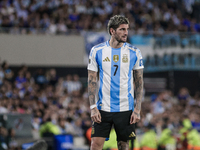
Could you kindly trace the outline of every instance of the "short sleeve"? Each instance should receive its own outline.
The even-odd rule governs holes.
[[[93,71],[98,72],[98,66],[96,60],[96,52],[94,48],[95,47],[93,47],[90,52],[88,65],[87,69]]]
[[[142,55],[140,50],[137,48],[136,47],[136,52],[137,60],[133,68],[133,70],[135,70],[144,68]]]

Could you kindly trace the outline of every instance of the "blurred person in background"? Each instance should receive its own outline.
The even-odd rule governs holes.
[[[44,86],[47,82],[43,69],[38,69],[34,77],[35,83],[39,85],[41,87],[39,88],[44,88]]]
[[[8,133],[7,129],[2,126],[2,123],[0,123],[0,149],[3,150],[7,150],[8,148],[8,146],[6,142],[6,137],[8,134]]]
[[[2,113],[8,113],[9,111],[5,106],[2,101],[1,99],[0,104],[0,113],[4,114]]]
[[[58,124],[60,131],[61,134],[67,134],[66,125],[66,120],[63,118],[59,118],[58,120]]]
[[[187,101],[190,97],[189,90],[186,88],[184,87],[180,89],[178,94],[178,98],[181,105],[185,107],[186,107]]]
[[[5,78],[7,81],[12,82],[13,80],[14,74],[12,70],[11,70],[7,61],[4,61],[2,64],[2,68],[4,72]]]
[[[162,128],[162,132],[160,137],[158,141],[158,150],[165,150],[169,148],[169,147],[173,147],[171,148],[175,147],[176,142],[174,136],[173,138],[173,134],[171,130],[167,128],[168,127],[164,124]]]
[[[21,69],[18,73],[18,75],[15,80],[15,86],[20,90],[22,90],[24,87],[25,82],[27,81],[24,75],[24,73]]]
[[[196,129],[199,133],[200,131],[200,119],[199,115],[200,115],[198,111],[195,111],[196,107],[195,109],[194,107],[193,112],[191,112],[190,117],[191,123],[194,129]],[[199,109],[199,107],[196,108]]]
[[[47,71],[47,78],[46,76],[47,81],[50,85],[55,86],[56,85],[58,81],[58,77],[55,69],[50,69],[48,73]]]
[[[157,137],[152,125],[149,123],[148,125],[144,126],[144,133],[141,140],[140,145],[140,146],[142,150],[157,150]]]
[[[71,94],[73,90],[73,86],[72,75],[70,74],[68,74],[65,79],[63,83],[63,87],[67,90],[68,94]]]
[[[7,142],[7,144],[9,148],[9,150],[21,150],[20,146],[16,139],[15,134],[15,130],[13,128],[9,128],[11,129],[8,129]]]
[[[74,120],[73,124],[74,132],[72,134],[75,136],[83,137],[84,136],[84,132],[82,128],[82,119],[80,118],[78,118]]]
[[[40,133],[40,137],[54,137],[52,136],[57,135],[61,134],[60,130],[58,126],[58,125],[52,123],[51,119],[49,118],[45,121],[47,122],[44,122],[41,126],[39,131]]]
[[[191,127],[188,132],[187,135],[188,146],[187,147],[188,150],[200,150],[200,137],[199,132],[195,129]]]
[[[82,85],[79,79],[79,76],[76,74],[74,74],[73,77],[73,91],[80,91],[82,87]]]
[[[3,69],[1,63],[1,57],[0,59],[0,88],[3,84],[4,78],[5,77]]]

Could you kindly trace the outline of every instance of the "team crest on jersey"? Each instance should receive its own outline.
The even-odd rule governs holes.
[[[119,60],[119,55],[114,55],[113,57],[113,61],[116,62],[120,61]]]
[[[125,63],[129,62],[128,61],[128,55],[127,54],[123,54],[122,62]]]

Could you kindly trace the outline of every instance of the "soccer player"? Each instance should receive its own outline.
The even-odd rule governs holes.
[[[89,57],[88,70],[88,89],[91,113],[91,118],[93,122],[92,129],[91,150],[101,150],[103,146],[105,139],[109,137],[109,134],[113,124],[117,135],[117,142],[119,150],[128,150],[129,146],[129,140],[135,137],[134,128],[134,124],[140,120],[141,103],[143,88],[143,62],[141,53],[139,49],[135,47],[130,44],[126,43],[128,34],[129,24],[128,19],[124,17],[119,15],[114,15],[109,21],[107,27],[108,31],[111,36],[110,40],[95,46],[91,50]],[[136,95],[135,108],[134,105],[134,92],[133,81],[135,84]],[[99,82],[97,82],[97,77],[99,77]]]

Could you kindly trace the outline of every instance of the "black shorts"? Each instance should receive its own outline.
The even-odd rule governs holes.
[[[92,130],[91,137],[100,137],[109,138],[109,136],[112,126],[114,125],[115,130],[117,135],[117,141],[126,141],[135,138],[135,125],[133,124],[130,125],[130,120],[132,112],[133,111],[117,112],[109,112],[101,111],[100,109],[101,119],[101,123],[98,123],[94,122],[92,126]]]

